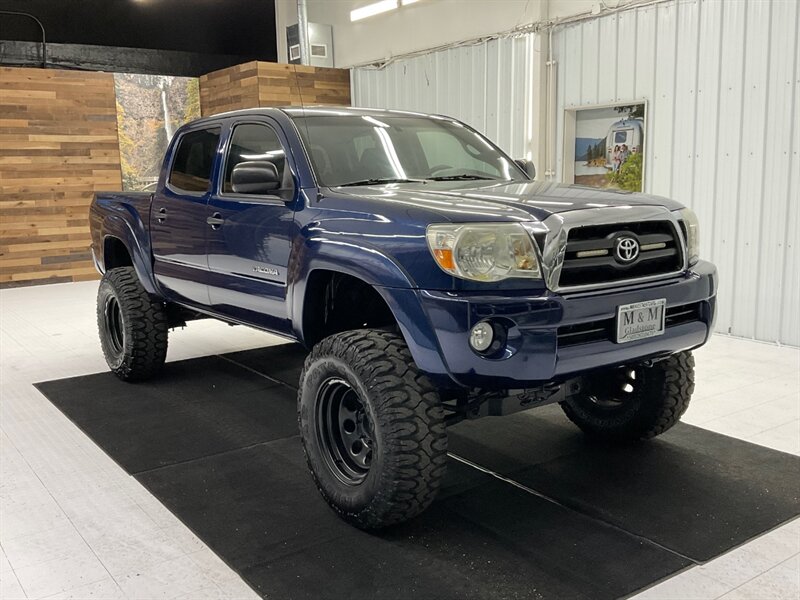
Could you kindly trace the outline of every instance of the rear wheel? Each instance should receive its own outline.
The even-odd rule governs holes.
[[[663,433],[676,424],[688,407],[694,388],[694,359],[691,352],[680,352],[650,366],[640,364],[599,371],[588,376],[584,392],[561,404],[568,418],[589,435],[611,441],[629,441],[654,437]]]
[[[305,363],[298,394],[298,419],[308,465],[318,488],[326,501],[341,517],[359,527],[367,529],[384,527],[410,519],[428,507],[437,493],[445,468],[447,445],[443,411],[435,387],[416,367],[403,339],[398,334],[376,330],[357,330],[332,335],[315,346]]]
[[[154,377],[162,368],[166,357],[168,338],[167,317],[163,302],[152,299],[140,283],[132,266],[107,270],[100,283],[97,300],[97,320],[102,349],[107,363],[111,371],[124,381],[138,381]]]

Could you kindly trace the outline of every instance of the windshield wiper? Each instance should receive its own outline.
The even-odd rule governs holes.
[[[373,178],[361,180],[340,184],[336,187],[357,186],[361,186],[376,185],[394,183],[423,183],[426,181],[422,179],[396,178]]]
[[[427,180],[438,181],[446,181],[469,180],[498,180],[494,177],[483,176],[465,173],[465,174],[452,175],[446,176],[436,176],[428,177]]]

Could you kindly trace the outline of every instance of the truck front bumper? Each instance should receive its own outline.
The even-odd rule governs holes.
[[[426,319],[435,339],[430,339],[422,322],[402,327],[418,366],[429,374],[441,385],[447,385],[447,379],[463,387],[493,389],[512,389],[530,387],[549,381],[564,379],[590,370],[663,356],[698,347],[705,343],[713,329],[717,275],[713,264],[701,260],[688,274],[666,281],[617,289],[560,295],[549,291],[533,296],[493,296],[435,291],[406,290],[416,295],[422,313],[417,317]],[[665,331],[662,335],[621,344],[614,342],[617,307],[629,303],[666,298],[667,315]],[[487,358],[472,350],[469,344],[469,334],[472,326],[485,319],[500,319],[509,326],[507,346],[499,356]],[[409,306],[410,297],[404,301],[401,294],[392,304],[400,308]]]

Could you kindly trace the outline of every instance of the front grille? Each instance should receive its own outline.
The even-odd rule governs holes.
[[[558,332],[558,347],[572,346],[601,341],[606,341],[612,339],[613,331],[614,319],[607,319],[605,320],[559,327]]]
[[[678,271],[682,268],[682,254],[678,238],[671,221],[645,221],[632,223],[584,226],[570,229],[558,287],[593,285],[670,273]],[[638,243],[639,255],[628,264],[622,261],[615,250],[618,241],[623,238],[633,238]]]
[[[601,341],[609,341],[614,339],[615,318],[601,320],[559,327],[557,334],[559,347],[567,347]],[[665,313],[665,329],[679,325],[701,320],[701,301],[691,304],[668,307]]]
[[[667,308],[665,316],[665,327],[667,328],[686,323],[697,321],[701,319],[701,302],[691,304]]]

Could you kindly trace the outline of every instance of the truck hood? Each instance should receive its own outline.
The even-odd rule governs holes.
[[[437,213],[441,219],[457,222],[500,221],[517,221],[544,220],[552,214],[589,208],[616,207],[638,205],[658,205],[672,210],[681,209],[683,205],[667,198],[641,193],[602,189],[548,182],[510,182],[461,181],[457,182],[436,182],[336,188],[339,193],[366,199],[385,202],[389,205]]]

